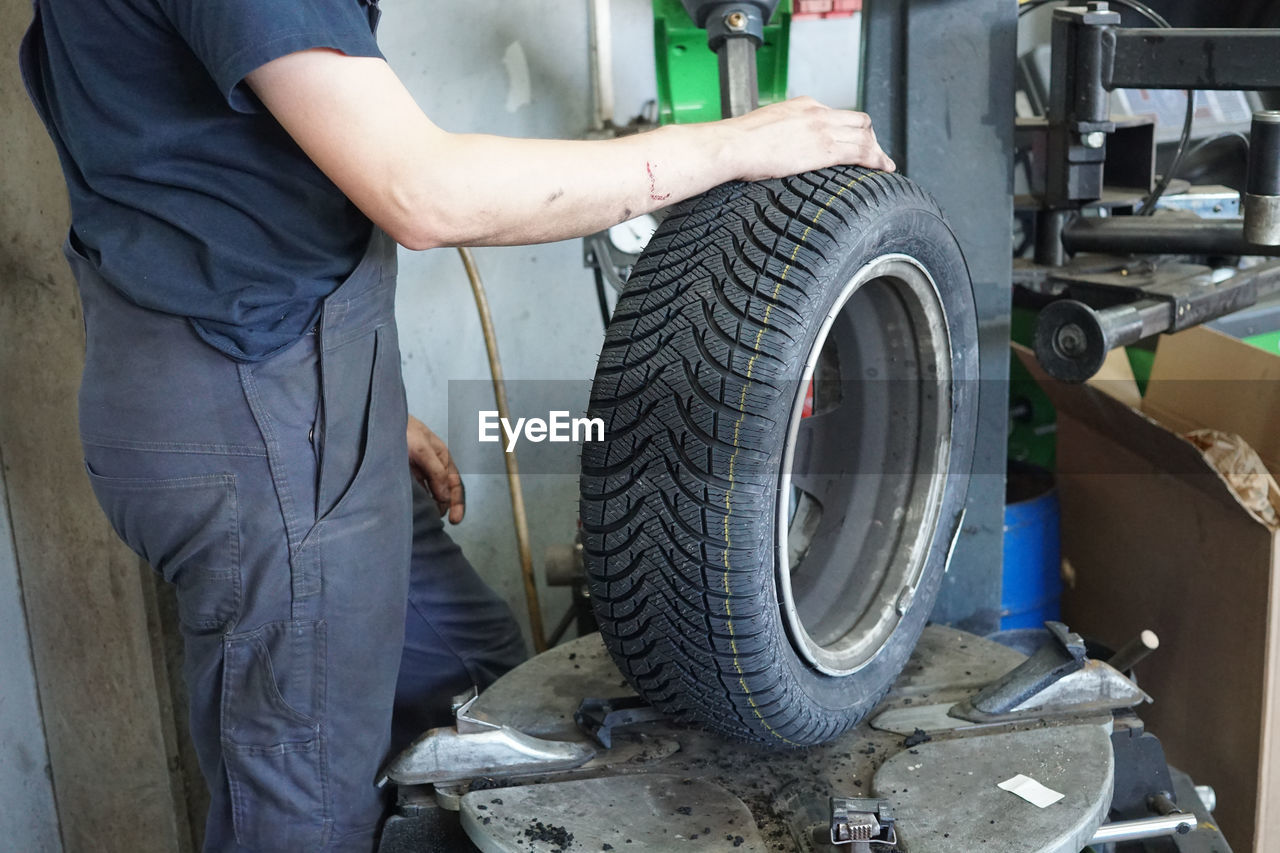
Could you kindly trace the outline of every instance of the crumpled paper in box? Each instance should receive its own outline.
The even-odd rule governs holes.
[[[1204,458],[1224,479],[1242,504],[1263,522],[1273,527],[1280,526],[1280,487],[1255,450],[1241,436],[1212,429],[1200,429],[1187,433],[1185,437],[1202,451]]]

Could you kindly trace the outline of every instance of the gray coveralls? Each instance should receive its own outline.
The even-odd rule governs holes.
[[[185,319],[138,308],[109,287],[69,238],[66,252],[81,287],[87,336],[86,366],[80,396],[80,425],[88,473],[99,501],[122,538],[177,588],[193,739],[212,794],[206,851],[370,850],[385,805],[374,779],[392,744],[393,706],[398,743],[448,718],[448,698],[472,684],[485,685],[524,658],[524,646],[508,607],[483,583],[445,533],[434,502],[408,473],[405,404],[393,310],[397,246],[376,228],[366,255],[348,279],[325,301],[320,324],[286,350],[260,363],[238,363],[203,342]]]

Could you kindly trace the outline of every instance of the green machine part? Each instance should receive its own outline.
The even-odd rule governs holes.
[[[721,118],[718,59],[708,46],[706,31],[696,27],[679,0],[653,0],[656,64],[660,124],[712,121]],[[782,0],[764,31],[764,42],[757,51],[760,105],[783,101],[786,96],[789,34],[793,0]]]
[[[1280,355],[1280,331],[1274,331],[1250,337],[1244,339],[1245,342],[1276,355]]]

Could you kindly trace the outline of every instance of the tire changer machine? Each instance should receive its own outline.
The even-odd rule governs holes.
[[[431,730],[385,768],[383,781],[397,789],[398,808],[383,832],[382,853],[434,851],[710,850],[946,853],[1229,852],[1211,818],[1212,796],[1166,764],[1162,748],[1133,709],[1148,698],[1133,677],[1133,666],[1158,644],[1149,631],[1114,653],[1093,648],[1060,623],[1047,624],[1051,640],[1029,656],[963,631],[931,624],[883,703],[862,724],[822,747],[780,752],[673,725],[639,700],[619,674],[596,633],[559,645],[507,674],[481,695],[459,698],[454,727]],[[1243,220],[1169,219],[1132,214],[1109,200],[1103,174],[1153,190],[1154,136],[1140,124],[1117,128],[1109,116],[1109,92],[1114,88],[1261,89],[1280,87],[1280,30],[1125,29],[1104,1],[1053,11],[1051,91],[1047,118],[1018,126],[1019,143],[1031,153],[1036,208],[1035,262],[1018,265],[1012,277],[1044,302],[1035,339],[1037,356],[1049,374],[1079,382],[1096,372],[1108,350],[1163,332],[1175,332],[1244,308],[1280,287],[1280,262],[1263,262],[1227,277],[1184,256],[1280,256],[1280,112],[1255,115]],[[942,21],[921,1],[867,0],[864,75],[888,72],[906,91],[864,94],[886,148],[947,206],[950,189],[921,155],[915,170],[910,150],[928,151],[928,97],[911,93],[911,53],[927,42],[920,14],[950,43],[997,32],[992,53],[978,55],[997,95],[1009,95],[1007,140],[1013,141],[1011,84],[997,73],[1013,74],[1012,17],[964,0]],[[757,105],[756,53],[779,0],[682,0],[691,22],[704,29],[718,60],[723,115],[737,115]],[[635,257],[598,237],[587,241],[588,257],[620,282]],[[995,353],[1007,345],[1007,315],[994,325]],[[986,258],[966,243],[978,287]],[[1008,363],[993,357],[992,376],[1001,377]],[[1011,172],[1008,149],[991,155]],[[993,286],[996,303],[1009,293]],[[1182,255],[1176,264],[1154,256]]]

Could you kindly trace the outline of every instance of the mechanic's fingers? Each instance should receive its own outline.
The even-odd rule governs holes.
[[[838,147],[842,161],[888,172],[896,171],[896,164],[875,142],[857,138],[838,138],[833,141]]]
[[[411,460],[410,467],[413,478],[428,492],[436,506],[440,515],[444,517],[449,510],[449,502],[440,500],[437,496],[438,491],[433,483],[433,477],[427,469]]]
[[[868,163],[866,164],[871,168],[877,168],[887,172],[895,172],[897,167],[895,162],[876,144],[867,154]]]
[[[874,130],[868,127],[865,132],[870,136],[865,155],[867,161],[865,165],[874,168],[878,168],[888,172],[896,172],[896,163],[884,152],[875,136]]]
[[[414,477],[426,488],[433,498],[442,517],[446,517],[455,525],[463,519],[465,512],[465,490],[458,470],[444,441],[418,420],[410,415],[406,432],[410,467]]]
[[[432,435],[422,424],[411,421],[407,434],[410,465],[423,472],[425,484],[437,501],[444,501],[448,499],[447,479],[447,469],[440,459],[430,440]]]
[[[832,110],[838,115],[840,119],[846,126],[861,129],[869,129],[873,126],[870,116],[863,112],[848,110]]]
[[[429,438],[433,449],[444,470],[445,483],[448,493],[449,509],[449,521],[455,525],[463,519],[465,512],[465,490],[460,473],[445,442],[433,433],[429,433]]]
[[[448,469],[433,448],[426,446],[423,451],[418,464],[426,471],[429,489],[435,499],[439,502],[448,504],[450,497],[450,492],[448,478]]]
[[[449,519],[452,524],[456,524],[462,521],[465,513],[465,488],[458,470],[452,459],[449,458],[446,467],[446,474],[450,508],[449,513]]]
[[[465,484],[459,479],[456,492],[458,497],[451,504],[449,512],[449,520],[451,524],[457,524],[461,522],[465,515],[466,498],[465,489]]]

